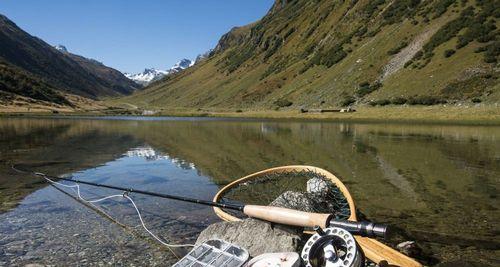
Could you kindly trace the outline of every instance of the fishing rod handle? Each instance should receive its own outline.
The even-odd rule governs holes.
[[[388,230],[388,226],[383,224],[378,224],[370,222],[359,222],[355,221],[337,220],[332,219],[329,223],[329,227],[339,227],[344,229],[355,235],[359,235],[367,237],[379,237],[386,238],[389,232]]]
[[[323,228],[326,228],[331,220],[332,214],[327,214],[311,213],[285,208],[275,207],[271,206],[249,205],[244,205],[243,211],[247,216],[276,223],[294,226],[305,227],[310,227],[319,226]]]

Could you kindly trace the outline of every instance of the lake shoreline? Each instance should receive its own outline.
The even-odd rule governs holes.
[[[0,117],[41,116],[66,116],[70,117],[75,116],[101,117],[106,116],[171,117],[202,117],[225,118],[260,119],[271,120],[301,120],[343,122],[370,123],[409,123],[430,124],[496,126],[500,125],[500,107],[492,106],[451,107],[435,106],[412,107],[404,106],[399,107],[360,107],[354,112],[338,112],[312,113],[310,112],[302,113],[298,110],[240,110],[190,109],[170,109],[152,110],[155,115],[143,115],[140,109],[135,110],[125,109],[112,109],[87,112],[81,112],[77,111],[69,112],[0,112]]]

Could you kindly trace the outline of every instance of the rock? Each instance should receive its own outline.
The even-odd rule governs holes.
[[[244,248],[248,251],[251,257],[265,253],[284,252],[299,252],[301,243],[303,236],[303,228],[274,224],[264,221],[249,218],[241,221],[231,222],[220,222],[211,225],[201,232],[195,244],[200,244],[211,239],[221,239]],[[312,201],[310,196],[306,193],[287,191],[274,200],[270,205],[280,207],[296,209],[306,211],[313,211],[315,203]]]
[[[329,189],[327,182],[322,179],[318,178],[312,178],[307,181],[307,191],[308,193],[319,194],[324,194],[328,193]]]
[[[45,267],[45,265],[34,263],[29,264],[25,265],[25,267]]]
[[[314,212],[313,208],[315,203],[309,195],[304,193],[291,191],[287,191],[274,200],[270,205],[272,206],[283,207],[309,212]]]
[[[300,252],[300,248],[303,238],[304,240],[303,228],[274,224],[264,221],[249,218],[241,221],[231,222],[220,222],[211,225],[201,232],[196,242],[197,245],[211,239],[221,239],[244,248],[248,251],[251,258],[264,253],[287,252]],[[326,183],[322,180],[318,178],[313,178],[308,181],[308,193],[288,191],[284,193],[274,200],[270,205],[280,207],[295,209],[310,212],[314,212],[319,203],[324,201],[321,197],[327,195],[329,189]]]
[[[397,249],[401,252],[413,258],[420,258],[420,257],[422,254],[422,249],[417,245],[415,241],[407,241],[400,243],[397,245]]]
[[[254,219],[244,219],[246,220],[234,222],[221,222],[213,224],[201,232],[195,244],[200,244],[211,239],[221,239],[239,246],[245,248],[252,257],[264,253],[298,251],[301,240],[302,233],[302,229],[274,225],[270,223]]]

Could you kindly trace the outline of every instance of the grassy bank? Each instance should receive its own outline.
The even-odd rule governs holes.
[[[297,110],[277,111],[251,110],[226,111],[208,110],[191,110],[185,109],[167,110],[163,110],[156,114],[162,116],[192,116],[225,117],[260,118],[269,119],[305,119],[320,120],[343,121],[374,122],[401,122],[458,124],[481,125],[500,125],[500,107],[493,106],[451,107],[440,106],[418,107],[359,107],[356,112],[342,113],[338,112],[328,113],[301,113]]]
[[[465,106],[395,106],[373,107],[358,107],[355,112],[343,113],[339,112],[315,113],[310,112],[306,113],[302,113],[297,110],[282,110],[278,111],[260,110],[231,110],[209,109],[185,109],[181,108],[173,109],[150,109],[155,112],[153,116],[207,117],[255,118],[262,119],[297,119],[314,120],[337,121],[372,122],[393,122],[449,124],[484,125],[500,125],[500,107],[489,105]],[[73,111],[61,112],[56,115],[64,115],[73,116],[77,115],[98,116],[142,115],[143,109],[111,108],[105,108],[91,112]],[[39,112],[0,112],[0,116],[27,115],[35,115],[45,116],[55,115],[51,112]]]

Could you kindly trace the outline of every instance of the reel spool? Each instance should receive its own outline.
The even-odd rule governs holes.
[[[365,265],[365,259],[363,253],[359,248],[352,234],[344,229],[337,227],[331,227],[324,229],[318,227],[314,227],[317,233],[310,237],[303,249],[301,257],[306,267],[360,267]]]

